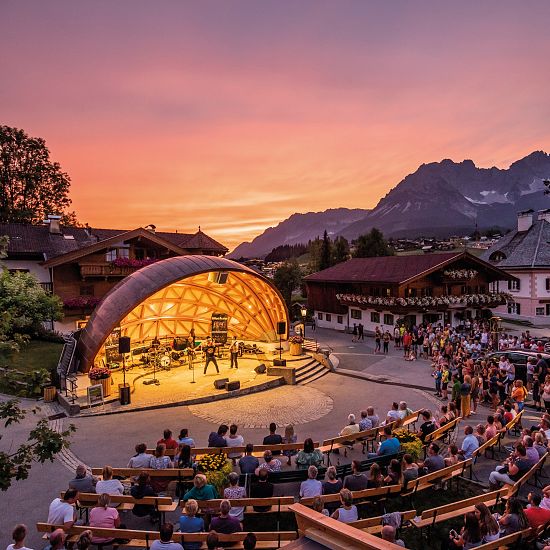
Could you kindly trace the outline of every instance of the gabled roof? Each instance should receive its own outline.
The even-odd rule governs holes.
[[[8,224],[0,224],[0,234],[9,236],[8,255],[15,258],[25,258],[40,259],[48,261],[63,255],[85,249],[101,242],[109,245],[114,237],[119,241],[134,230],[81,228],[77,227],[62,227],[62,234],[51,234],[47,225]],[[139,227],[141,234],[179,254],[183,254],[195,251],[206,251],[211,253],[224,254],[228,252],[227,248],[199,230],[196,234],[161,232],[153,232]]]
[[[81,248],[55,257],[43,263],[45,267],[52,267],[76,260],[81,257],[97,252],[114,245],[120,242],[124,242],[137,237],[141,237],[154,243],[167,248],[178,255],[185,255],[186,251],[154,233],[143,228],[139,228],[125,232],[97,242]]]
[[[452,252],[452,253],[393,256],[366,258],[354,258],[329,268],[305,277],[306,282],[353,283],[365,282],[403,284],[430,273],[460,259],[466,259],[483,267],[495,273],[498,279],[507,280],[513,277],[488,263],[466,252]]]
[[[550,223],[544,219],[534,222],[527,231],[513,231],[504,236],[494,245],[483,253],[482,257],[486,262],[496,252],[500,252],[504,255],[504,259],[492,263],[502,269],[517,267],[525,268],[550,267]]]

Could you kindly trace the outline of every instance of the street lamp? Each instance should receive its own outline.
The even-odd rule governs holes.
[[[301,309],[301,313],[303,321],[303,337],[305,340],[305,328],[306,324],[307,310],[306,306],[302,306]]]

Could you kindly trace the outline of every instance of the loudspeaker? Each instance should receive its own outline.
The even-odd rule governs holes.
[[[225,385],[225,389],[228,391],[232,391],[240,389],[240,381],[233,381],[229,382],[229,380]]]
[[[130,337],[123,336],[119,338],[118,343],[118,352],[119,354],[130,353]]]
[[[286,332],[286,323],[285,321],[281,321],[277,323],[277,334],[280,335],[284,335]]]
[[[120,404],[123,405],[129,405],[131,400],[130,399],[130,386],[129,384],[123,385],[124,384],[119,384],[119,396]]]
[[[286,366],[286,360],[284,359],[274,359],[273,361],[273,365],[276,366]]]
[[[230,382],[228,378],[221,378],[223,379],[218,379],[214,381],[214,385],[215,389],[219,389],[217,390],[223,389],[226,387],[226,383]]]
[[[262,374],[266,373],[266,365],[264,364],[260,364],[254,369],[257,375],[258,374]]]

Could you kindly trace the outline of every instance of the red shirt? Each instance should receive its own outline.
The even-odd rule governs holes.
[[[524,512],[528,520],[530,527],[535,529],[544,524],[550,520],[550,510],[545,509],[538,507],[525,508]]]
[[[163,438],[164,439],[160,439],[157,443],[157,445],[164,444],[167,450],[168,449],[174,449],[174,450],[178,448],[178,444],[177,441],[172,438],[166,440]]]

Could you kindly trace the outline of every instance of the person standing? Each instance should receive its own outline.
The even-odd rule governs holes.
[[[12,533],[12,537],[15,543],[8,545],[7,550],[32,550],[25,546],[25,538],[27,534],[27,527],[23,524],[19,524],[15,526],[15,527]]]
[[[234,336],[230,348],[230,366],[231,370],[234,366],[236,370],[237,368],[238,370],[238,362],[239,344],[236,336]]]
[[[359,323],[358,328],[358,339],[364,341],[364,327],[362,323]]]
[[[203,374],[206,375],[207,369],[210,363],[212,362],[216,368],[217,374],[219,374],[219,370],[217,362],[215,355],[216,347],[213,342],[211,337],[207,337],[206,343],[201,345],[201,349],[205,354],[205,365],[204,369]]]
[[[352,337],[352,342],[356,342],[357,340],[358,334],[358,330],[357,325],[355,322],[353,326]]]
[[[375,354],[380,353],[381,349],[381,344],[382,334],[379,327],[377,326],[375,330]]]
[[[383,335],[383,354],[386,355],[389,353],[389,343],[391,339],[391,335],[389,331],[387,330],[386,330]]]

